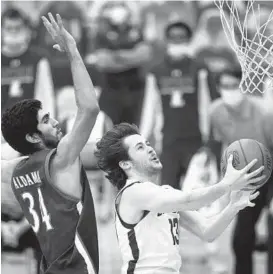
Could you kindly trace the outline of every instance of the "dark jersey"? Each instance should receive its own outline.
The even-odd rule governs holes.
[[[24,53],[20,56],[16,57],[8,57],[1,53],[1,105],[2,111],[7,108],[19,101],[26,99],[30,99],[34,98],[36,79],[37,67],[40,60],[45,57],[45,53],[42,51],[34,47],[31,47]]]
[[[83,194],[80,202],[62,193],[55,187],[51,181],[49,170],[49,163],[56,150],[43,150],[35,153],[27,160],[22,161],[16,168],[13,174],[11,183],[13,191],[27,219],[37,236],[43,255],[41,266],[43,273],[51,274],[81,274],[94,273],[87,270],[94,268],[96,273],[98,273],[98,250],[96,222],[93,201],[88,180],[83,167],[81,170],[81,181],[83,189]]]
[[[104,29],[99,31],[96,38],[96,48],[99,49],[120,50],[125,49],[132,49],[139,43],[143,41],[142,31],[140,28],[132,27],[126,30],[122,31],[115,28],[109,24]],[[144,68],[138,67],[119,72],[103,73],[103,80],[101,84],[103,91],[138,91],[144,89],[145,83],[145,77],[143,69]]]
[[[204,65],[200,64],[194,59],[187,57],[179,62],[172,62],[166,58],[166,59],[155,67],[152,71],[155,77],[161,95],[164,119],[163,134],[163,145],[167,145],[179,140],[188,140],[192,138],[196,138],[201,139],[201,135],[199,127],[198,91],[200,83],[199,73],[202,68],[206,71],[206,82],[209,88],[211,98],[214,99],[217,95],[216,88],[208,70]]]
[[[198,52],[197,55],[197,60],[206,64],[211,72],[216,75],[222,71],[226,69],[233,68],[234,64],[238,63],[236,56],[232,51],[231,49],[225,49],[227,48],[221,49],[221,48],[217,50],[209,48],[204,48]]]

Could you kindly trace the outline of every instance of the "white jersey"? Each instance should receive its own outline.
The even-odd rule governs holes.
[[[123,263],[122,268],[122,274],[164,274],[173,273],[178,274],[181,266],[181,259],[179,245],[179,213],[154,213],[148,211],[144,212],[143,218],[135,225],[125,223],[121,218],[118,211],[119,203],[122,193],[129,187],[138,182],[128,182],[118,194],[115,202],[116,214],[116,219],[115,223],[119,246],[122,256]]]

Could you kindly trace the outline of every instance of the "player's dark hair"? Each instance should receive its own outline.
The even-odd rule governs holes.
[[[177,28],[179,28],[185,30],[187,34],[186,35],[187,38],[190,39],[191,39],[193,34],[192,30],[188,24],[182,21],[178,20],[179,21],[174,21],[169,23],[165,29],[165,38],[168,40],[172,40],[172,38],[170,34],[172,29]]]
[[[42,107],[42,103],[38,100],[32,99],[27,99],[19,102],[14,105],[8,109],[4,111],[2,116],[1,127],[2,133],[4,138],[11,147],[23,155],[27,155],[33,153],[37,150],[36,146],[26,140],[26,134],[40,133],[37,128],[38,122],[37,116],[38,112]]]
[[[125,184],[128,178],[126,174],[123,169],[119,166],[119,162],[123,160],[129,160],[128,149],[124,145],[123,141],[125,137],[130,136],[136,134],[140,134],[137,126],[126,123],[122,123],[117,125],[116,125],[104,135],[100,141],[96,144],[96,148],[95,155],[98,160],[98,167],[106,173],[106,178],[108,178],[110,182],[120,190]]]
[[[24,25],[30,28],[31,28],[31,24],[29,18],[28,18],[19,10],[13,7],[12,8],[8,8],[8,9],[4,11],[1,17],[1,23],[3,27],[3,23],[6,18],[13,20],[16,20],[21,19],[23,21]]]

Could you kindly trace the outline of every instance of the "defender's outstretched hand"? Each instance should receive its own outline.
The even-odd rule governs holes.
[[[57,21],[56,23],[56,21],[51,13],[48,13],[48,14],[50,21],[44,16],[42,16],[42,18],[44,25],[54,41],[57,43],[53,47],[58,50],[62,52],[66,52],[69,53],[74,50],[76,49],[76,42],[72,35],[64,28],[62,20],[60,15],[58,14],[56,15]]]
[[[252,167],[257,163],[257,158],[252,161],[242,169],[238,170],[234,168],[232,163],[233,159],[233,155],[231,155],[228,160],[227,169],[225,174],[224,179],[231,183],[231,190],[240,190],[246,187],[247,187],[248,190],[252,191],[256,189],[256,187],[254,187],[255,183],[259,182],[261,180],[265,179],[265,175],[259,176],[258,175],[264,170],[264,166],[262,166],[252,172],[249,172]]]

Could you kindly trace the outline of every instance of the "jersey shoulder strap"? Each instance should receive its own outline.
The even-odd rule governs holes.
[[[142,183],[138,181],[135,182],[131,183],[122,188],[117,195],[115,201],[115,208],[117,215],[118,218],[123,226],[128,229],[132,229],[140,222],[133,224],[129,224],[122,220],[122,219],[119,213],[119,206],[122,194],[123,194],[125,190],[137,183]],[[145,218],[148,215],[149,211],[145,210],[141,219],[141,220]]]

